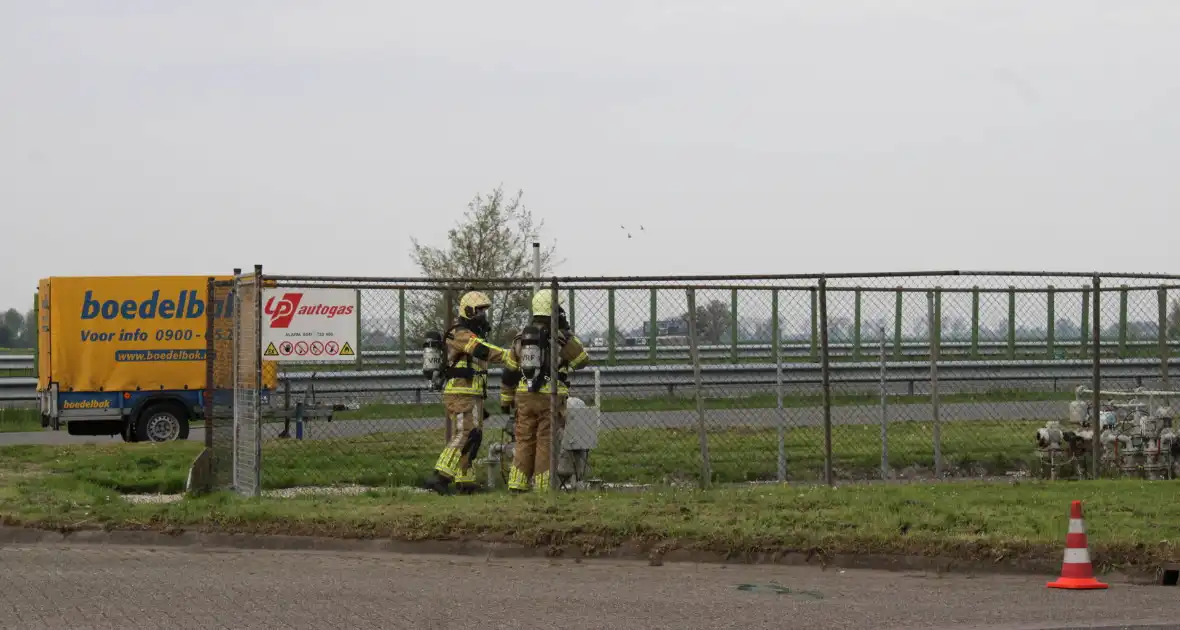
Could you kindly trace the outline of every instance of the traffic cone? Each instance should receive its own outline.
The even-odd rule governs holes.
[[[1109,586],[1095,579],[1088,549],[1088,542],[1083,519],[1081,502],[1076,500],[1071,503],[1070,517],[1061,575],[1057,581],[1047,583],[1047,587],[1054,588],[1079,590],[1088,589],[1105,589]]]

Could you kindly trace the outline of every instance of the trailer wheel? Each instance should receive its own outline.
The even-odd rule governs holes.
[[[141,412],[136,422],[134,436],[137,441],[163,442],[177,440],[187,440],[189,435],[189,416],[184,408],[172,403],[162,403],[149,406]]]

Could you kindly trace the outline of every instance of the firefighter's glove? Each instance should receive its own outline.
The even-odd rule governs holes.
[[[570,338],[570,332],[563,330],[559,330],[557,334],[557,341],[560,346],[565,346],[569,342]]]

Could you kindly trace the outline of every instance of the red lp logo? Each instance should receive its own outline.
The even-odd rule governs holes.
[[[271,297],[265,305],[264,310],[265,314],[270,316],[270,328],[288,328],[292,320],[303,297],[303,293],[285,293],[276,305],[275,298]]]

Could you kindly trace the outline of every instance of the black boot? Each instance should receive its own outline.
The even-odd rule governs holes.
[[[441,495],[447,495],[451,494],[450,479],[440,474],[434,470],[427,479],[423,486],[425,489],[433,491]]]

